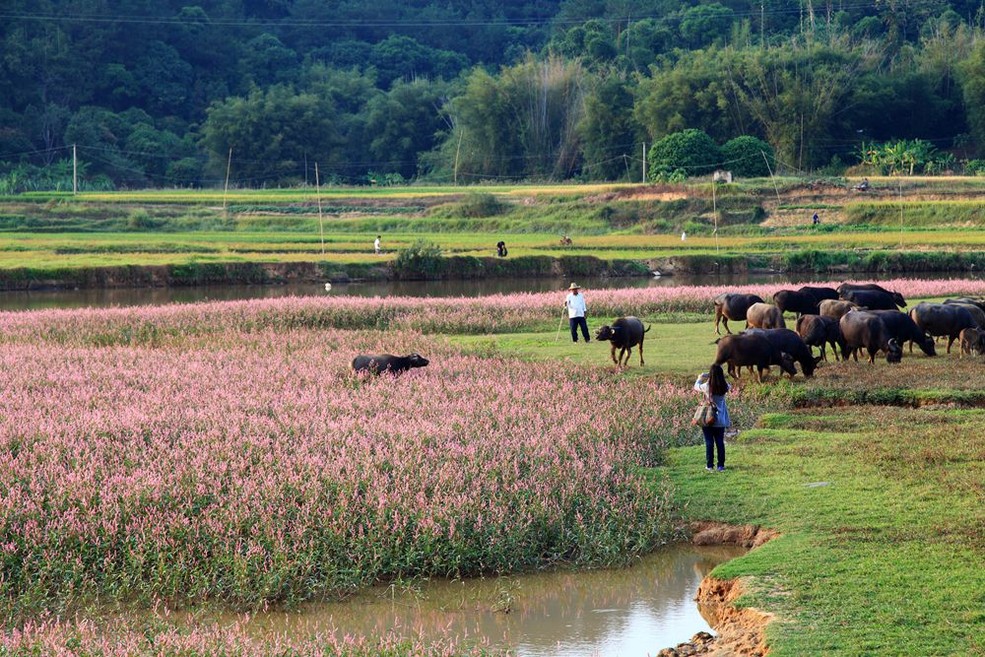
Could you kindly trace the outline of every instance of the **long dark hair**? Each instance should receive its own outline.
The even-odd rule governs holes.
[[[717,396],[723,395],[728,392],[728,386],[723,369],[720,364],[711,364],[709,371],[710,376],[709,381],[709,394]]]

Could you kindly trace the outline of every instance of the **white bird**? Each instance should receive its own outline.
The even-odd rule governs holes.
[[[325,291],[331,291],[332,286],[330,282],[329,283],[325,283],[325,287],[324,285]]]
[[[656,270],[651,272],[655,277],[659,277],[663,274],[659,271]]]

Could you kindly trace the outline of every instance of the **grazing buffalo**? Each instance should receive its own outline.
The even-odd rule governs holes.
[[[953,342],[958,339],[961,331],[966,328],[977,328],[976,323],[968,309],[956,304],[942,304],[926,302],[921,302],[909,311],[909,315],[919,329],[933,337],[946,336],[948,340],[946,351],[949,355]]]
[[[828,300],[820,301],[819,305],[820,315],[833,318],[839,320],[845,314],[852,310],[856,310],[861,309],[859,305],[850,301],[838,300]]]
[[[781,290],[773,295],[773,301],[782,313],[789,312],[799,315],[812,314],[819,314],[819,310],[818,305],[819,299],[809,292],[790,290]]]
[[[978,328],[985,329],[985,311],[976,304],[965,301],[954,299],[946,299],[943,303],[947,305],[956,305],[967,309],[975,321]]]
[[[728,327],[728,320],[738,321],[739,320],[745,320],[748,308],[755,303],[763,303],[764,301],[759,295],[751,294],[723,293],[714,299],[716,334],[720,335],[719,322],[723,322],[726,329],[727,333],[731,333]]]
[[[806,314],[797,319],[796,330],[807,346],[819,348],[822,360],[826,360],[826,345],[830,344],[837,360],[840,358],[839,351],[839,345],[843,348],[838,319],[826,316]]]
[[[808,286],[803,286],[797,291],[811,293],[818,302],[828,299],[836,300],[840,297],[836,289],[828,287]]]
[[[845,293],[851,291],[877,291],[892,295],[898,295],[898,293],[874,283],[854,284],[856,283],[842,283],[836,290],[840,298],[845,298]],[[902,295],[899,295],[897,300],[904,301],[898,306],[905,307],[906,303],[903,299]]]
[[[863,311],[852,311],[843,316],[838,323],[844,340],[843,359],[847,360],[850,355],[857,361],[859,349],[865,348],[868,352],[868,360],[870,364],[874,364],[875,356],[880,350],[885,351],[887,355],[886,359],[888,363],[900,363],[902,358],[902,349],[898,341],[892,337],[882,319],[874,313]]]
[[[651,327],[644,329],[643,323],[638,318],[631,316],[616,318],[612,326],[604,325],[597,330],[595,338],[599,341],[609,341],[611,345],[611,354],[613,362],[621,367],[627,365],[633,347],[638,345],[639,349],[640,366],[644,365],[643,345],[645,334]],[[617,347],[620,351],[617,359],[616,352]]]
[[[902,347],[906,342],[910,342],[910,352],[914,343],[928,356],[936,356],[934,340],[922,331],[913,321],[908,314],[895,310],[876,310],[871,312],[879,316],[882,320],[890,334]]]
[[[748,308],[746,316],[746,327],[767,329],[780,328],[786,328],[782,311],[779,307],[765,303],[754,303]]]
[[[848,290],[841,293],[843,299],[857,304],[870,310],[885,309],[894,310],[906,306],[906,302],[902,295],[896,292],[892,292],[879,290]]]
[[[371,355],[360,355],[355,357],[350,365],[354,372],[368,372],[372,374],[390,373],[396,375],[413,368],[426,367],[430,361],[416,353],[412,353],[406,356],[397,356],[389,354]]]
[[[985,330],[974,328],[964,328],[959,335],[960,355],[962,358],[965,354],[972,355],[981,355],[985,354]]]
[[[779,365],[781,369],[792,376],[796,374],[793,360],[789,354],[780,352],[768,339],[761,335],[746,333],[724,336],[717,341],[717,350],[715,364],[728,363],[728,372],[733,378],[737,378],[742,367],[748,366],[757,368],[757,379],[761,382],[763,378],[763,373],[769,371],[771,365]]]
[[[963,298],[948,299],[943,302],[948,303],[969,304],[977,307],[985,311],[985,299],[977,298],[961,297]]]
[[[815,358],[810,348],[796,331],[784,328],[762,330],[754,329],[744,332],[762,335],[775,347],[782,353],[788,355],[801,366],[802,373],[807,378],[812,377],[818,362],[822,359],[819,357]]]

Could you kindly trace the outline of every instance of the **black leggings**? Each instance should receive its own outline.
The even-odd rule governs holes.
[[[725,467],[725,446],[724,441],[725,427],[712,426],[710,427],[702,427],[705,441],[706,451],[706,465],[709,469],[715,465],[713,461],[715,448],[717,448],[717,456],[718,454],[717,467]]]

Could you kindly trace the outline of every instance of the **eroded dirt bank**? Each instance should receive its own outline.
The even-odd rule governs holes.
[[[771,614],[752,608],[739,609],[734,606],[734,602],[745,590],[742,580],[722,580],[709,576],[700,583],[696,598],[700,612],[719,636],[713,636],[705,632],[699,632],[690,641],[660,651],[656,657],[687,657],[700,655],[714,657],[738,656],[745,657],[761,657],[767,655],[769,650],[765,642],[765,627],[774,618]],[[692,523],[692,542],[696,545],[734,545],[755,549],[778,535],[775,531],[752,525],[735,526],[717,522],[704,521]]]

